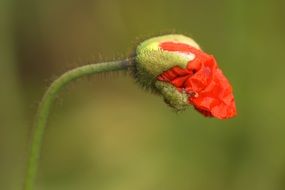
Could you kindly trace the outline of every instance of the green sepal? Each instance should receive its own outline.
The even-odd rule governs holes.
[[[188,94],[187,96],[186,92],[179,92],[172,84],[160,81],[156,81],[155,84],[155,86],[159,93],[163,96],[164,100],[170,107],[174,108],[174,110],[179,111],[183,111],[189,106],[188,99]]]

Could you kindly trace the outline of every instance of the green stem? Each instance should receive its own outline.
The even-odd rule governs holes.
[[[32,142],[27,165],[27,171],[24,182],[24,186],[23,190],[32,190],[34,186],[37,171],[41,148],[43,138],[46,124],[47,124],[47,120],[50,112],[51,106],[60,90],[65,86],[72,81],[81,77],[98,73],[119,70],[125,70],[132,65],[132,60],[124,60],[122,61],[117,61],[86,65],[76,68],[65,73],[52,83],[48,89],[43,97],[38,109],[33,137],[32,138]]]

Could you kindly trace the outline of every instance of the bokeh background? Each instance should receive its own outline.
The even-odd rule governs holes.
[[[220,66],[233,85],[239,115],[234,119],[223,121],[205,118],[192,109],[178,115],[167,107],[159,97],[148,93],[139,88],[127,73],[115,73],[82,79],[68,86],[60,95],[52,110],[45,136],[36,189],[47,190],[134,190],[191,190],[285,190],[285,127],[284,104],[285,90],[284,36],[285,0],[205,0],[201,1],[187,0],[146,0],[142,1],[128,0],[44,0],[40,1],[28,0],[0,0],[0,7],[0,133],[0,190],[14,190],[21,189],[35,112],[42,95],[52,80],[70,68],[90,63],[117,59],[127,57],[138,42],[151,36],[168,33],[181,33],[191,36],[207,51],[215,55]]]

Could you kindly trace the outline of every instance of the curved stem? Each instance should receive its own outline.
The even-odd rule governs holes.
[[[50,111],[51,106],[54,101],[56,96],[63,87],[72,81],[81,77],[98,73],[102,72],[106,72],[118,70],[124,70],[132,65],[132,60],[124,60],[122,61],[117,61],[86,65],[76,68],[65,73],[52,83],[48,89],[43,97],[38,109],[38,112],[36,117],[34,133],[33,134],[31,147],[28,160],[27,167],[27,171],[24,182],[24,190],[32,190],[34,186],[38,165],[38,161],[40,156],[41,146],[43,138],[45,128]]]

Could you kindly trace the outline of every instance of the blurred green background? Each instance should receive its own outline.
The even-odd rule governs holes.
[[[173,113],[159,97],[145,92],[136,85],[131,77],[124,73],[115,73],[86,78],[69,85],[57,100],[51,115],[45,136],[36,189],[47,190],[160,190],[285,190],[285,131],[284,100],[285,94],[284,55],[285,45],[284,36],[285,0],[205,0],[201,1],[187,0],[146,0],[142,1],[126,0],[24,0],[0,0],[0,7],[0,147],[0,190],[14,190],[21,189],[30,138],[35,114],[39,102],[49,83],[66,70],[92,62],[97,62],[123,58],[129,55],[136,43],[150,36],[174,32],[192,36],[206,51],[215,55],[220,66],[233,85],[239,115],[234,119],[223,121],[205,118],[192,109],[180,114]]]

